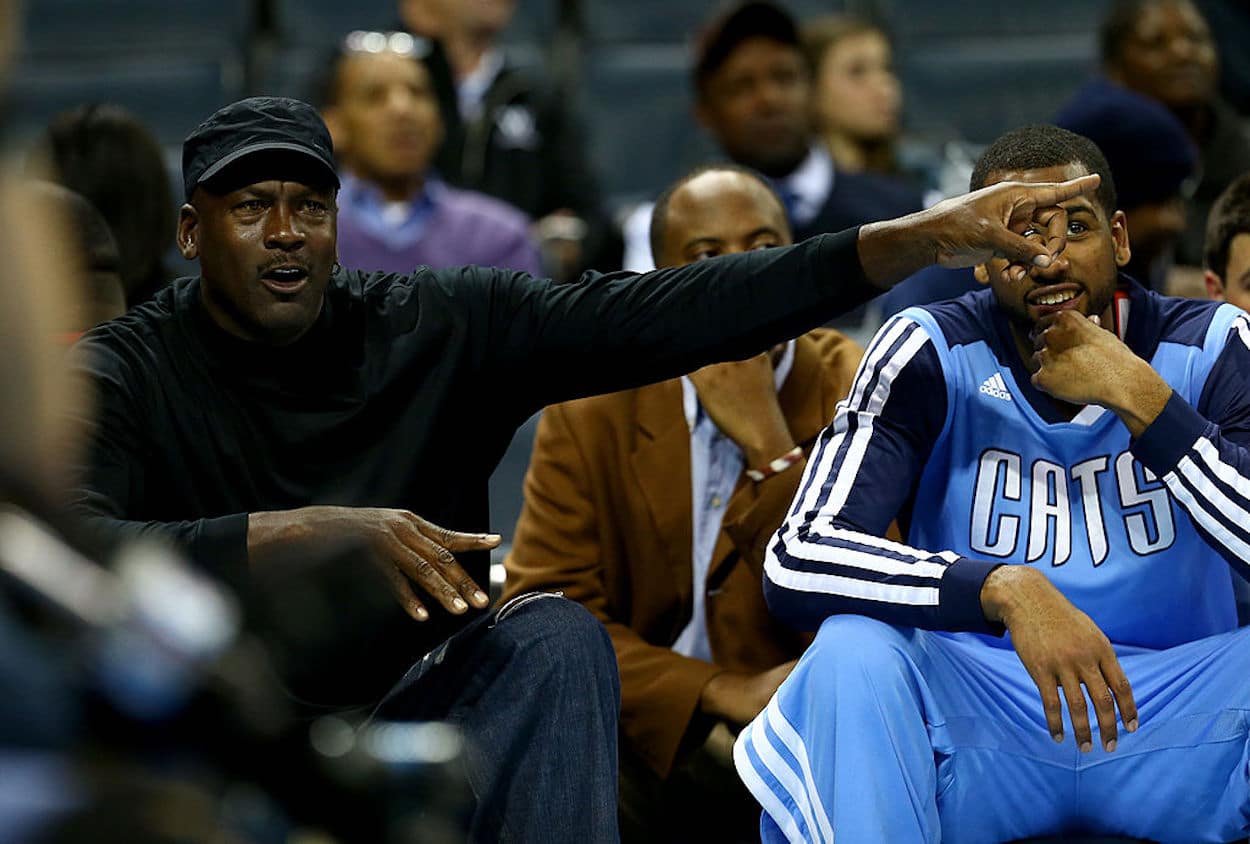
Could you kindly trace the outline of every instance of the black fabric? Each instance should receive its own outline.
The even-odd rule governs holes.
[[[99,398],[87,459],[73,505],[103,541],[114,543],[149,533],[176,542],[199,564],[237,583],[246,571],[247,513],[322,504],[405,508],[453,530],[482,531],[488,528],[487,481],[518,425],[546,404],[666,379],[716,361],[743,358],[817,325],[878,292],[862,278],[854,230],[789,247],[730,256],[648,274],[591,275],[564,286],[494,269],[464,268],[393,275],[342,271],[333,278],[318,323],[294,345],[276,349],[246,343],[222,332],[200,306],[200,279],[182,279],[140,308],[89,333],[73,351],[76,369],[92,381]],[[418,657],[462,622],[432,607],[433,621],[419,626],[395,610],[395,627],[360,633],[371,649],[359,682],[378,695]],[[488,558],[480,553],[462,561],[478,583],[487,584]]]

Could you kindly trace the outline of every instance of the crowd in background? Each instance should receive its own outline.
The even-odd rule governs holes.
[[[174,236],[187,189],[178,179],[180,142],[200,118],[239,95],[294,95],[313,103],[331,131],[342,186],[338,195],[338,260],[345,268],[399,273],[418,267],[494,266],[572,284],[586,271],[646,270],[661,264],[654,215],[663,188],[693,165],[723,160],[761,174],[782,204],[794,241],[924,209],[967,188],[976,152],[1003,129],[1021,123],[1053,123],[1093,139],[1114,171],[1133,246],[1128,274],[1155,291],[1250,304],[1250,240],[1238,240],[1237,215],[1247,216],[1245,180],[1222,196],[1250,167],[1250,70],[1243,52],[1250,12],[1232,0],[1055,0],[1037,17],[970,3],[967,10],[936,11],[948,4],[855,0],[795,3],[613,3],[608,0],[402,0],[358,10],[355,3],[115,4],[118,21],[76,19],[71,27],[65,3],[31,0],[7,14],[13,36],[2,125],[7,138],[0,253],[14,282],[0,303],[0,346],[13,362],[24,336],[40,334],[66,349],[86,331],[148,300],[177,277],[196,274]],[[170,766],[169,782],[135,781],[116,751],[142,733],[147,750],[186,740],[206,722],[164,724],[154,734],[146,717],[110,698],[108,689],[145,683],[145,677],[111,677],[82,704],[109,738],[110,783],[163,818],[133,838],[133,819],[117,814],[115,832],[84,832],[71,819],[43,840],[270,840],[290,820],[251,785],[227,789],[226,822],[186,760],[158,758]],[[59,444],[69,435],[45,429],[43,407],[75,392],[29,367],[20,384],[0,373],[0,480],[11,498],[42,514],[40,492],[29,493],[23,476],[55,477]],[[6,650],[40,656],[40,686],[24,693],[26,706],[0,700],[0,745],[55,748],[78,713],[63,715],[53,704],[75,669],[41,635],[43,619],[7,634],[0,630],[0,681]],[[341,811],[374,811],[376,792],[397,790],[414,768],[392,763],[384,751],[338,750],[335,723],[323,723],[315,760],[331,770],[315,787],[355,795]],[[831,326],[862,343],[893,313],[978,286],[970,270],[926,270]],[[12,778],[0,779],[0,842],[15,825],[65,808],[52,798],[73,789],[66,772],[33,761],[22,770],[23,794]],[[276,754],[264,707],[218,689],[197,704],[222,733],[247,734],[247,740],[221,739],[233,765],[262,747]],[[493,517],[508,549],[529,450],[525,437],[505,460]],[[231,616],[229,597],[198,581],[186,587],[213,618]],[[420,799],[448,789],[436,752],[417,776]],[[452,831],[462,809],[460,792],[440,795]],[[56,307],[23,305],[17,294],[58,300]],[[414,840],[456,840],[430,826]],[[32,282],[67,278],[66,290]]]

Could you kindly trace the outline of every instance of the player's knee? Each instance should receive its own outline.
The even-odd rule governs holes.
[[[885,681],[893,677],[905,677],[911,674],[912,660],[906,636],[901,630],[883,622],[857,615],[837,615],[829,618],[823,623],[810,649],[821,670],[829,672],[831,679],[845,679],[854,684],[862,683],[862,677],[872,677],[874,684]]]

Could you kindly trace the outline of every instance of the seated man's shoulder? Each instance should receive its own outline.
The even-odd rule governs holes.
[[[1158,316],[1159,338],[1161,342],[1170,342],[1186,345],[1204,345],[1209,327],[1214,319],[1222,313],[1230,318],[1240,314],[1236,307],[1220,301],[1166,296],[1153,291],[1144,291],[1145,295],[1153,302]]]

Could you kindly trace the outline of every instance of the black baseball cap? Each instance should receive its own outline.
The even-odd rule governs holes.
[[[697,40],[695,46],[694,80],[697,88],[701,89],[709,76],[717,70],[743,41],[753,37],[764,37],[788,46],[800,47],[800,39],[797,25],[793,17],[782,7],[773,3],[756,1],[739,4],[710,22]]]
[[[307,179],[313,183],[339,185],[330,133],[315,108],[301,100],[279,97],[253,97],[238,101],[219,109],[188,135],[183,144],[182,167],[185,195],[189,201],[197,186],[220,187],[222,192],[265,179],[280,178]]]

